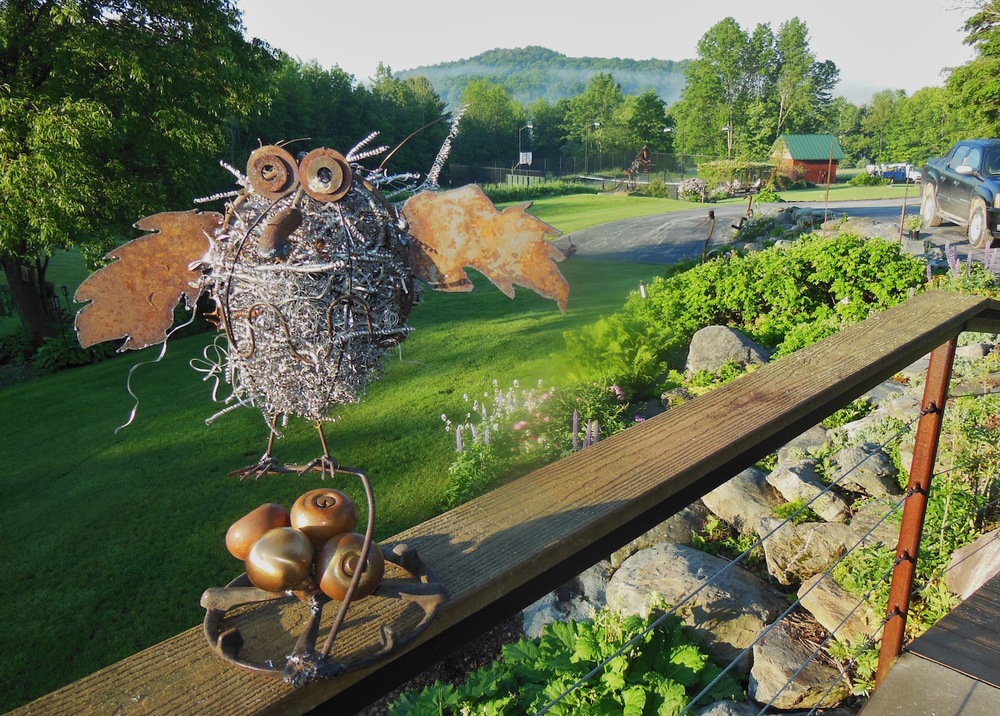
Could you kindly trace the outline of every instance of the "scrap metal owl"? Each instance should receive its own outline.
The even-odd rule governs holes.
[[[174,323],[173,310],[181,299],[191,308],[202,293],[214,299],[212,319],[224,336],[213,371],[231,387],[228,410],[241,405],[256,405],[270,422],[272,442],[279,416],[295,415],[316,422],[320,432],[334,405],[356,401],[368,382],[380,376],[383,355],[408,335],[407,318],[417,299],[416,278],[438,291],[469,291],[473,288],[464,268],[475,268],[512,298],[515,284],[529,288],[567,308],[568,284],[554,263],[564,257],[546,238],[560,232],[525,212],[530,203],[498,211],[477,185],[449,191],[436,191],[436,178],[455,132],[454,127],[428,178],[400,208],[382,190],[418,178],[414,175],[387,176],[381,169],[365,170],[359,161],[387,148],[362,151],[374,133],[345,155],[324,147],[294,157],[284,146],[262,146],[250,154],[245,174],[229,166],[241,188],[206,200],[228,199],[224,213],[194,211],[161,213],[141,219],[135,226],[149,233],[107,254],[112,262],[86,279],[76,293],[76,301],[88,303],[77,313],[76,328],[82,346],[124,337],[120,352],[165,342]],[[271,457],[272,443],[249,475],[280,470]],[[321,467],[332,464],[324,439]]]

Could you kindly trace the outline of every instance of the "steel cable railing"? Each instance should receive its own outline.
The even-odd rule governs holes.
[[[536,716],[545,714],[567,697],[603,671],[614,659],[622,655],[706,589],[751,555],[754,550],[763,546],[765,542],[807,510],[814,503],[840,485],[879,450],[871,450],[863,458],[843,472],[832,482],[762,536],[749,547],[702,583],[629,640],[621,647],[568,687],[564,692],[537,711]],[[744,658],[757,643],[799,605],[803,597],[817,587],[820,580],[813,585],[760,634],[756,640],[727,665],[705,689],[691,700],[684,713],[706,694],[740,661]],[[843,562],[852,551],[865,543],[872,534],[912,496],[912,491],[906,494],[867,530],[865,534],[826,570],[824,577],[829,576],[834,568]],[[910,430],[930,409],[923,409],[918,415],[888,436],[877,446],[880,451],[889,446]],[[863,598],[855,609],[863,603]]]

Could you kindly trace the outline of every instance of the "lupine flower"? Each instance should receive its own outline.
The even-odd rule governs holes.
[[[991,273],[995,273],[997,268],[997,258],[1000,253],[1000,249],[991,249],[987,247],[984,250],[983,266]]]
[[[950,242],[946,242],[945,248],[946,258],[950,269],[953,275],[956,276],[960,275],[961,271],[961,261],[958,256],[956,248],[952,246]]]

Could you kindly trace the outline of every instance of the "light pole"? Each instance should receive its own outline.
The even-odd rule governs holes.
[[[600,143],[597,139],[596,144],[598,151],[598,163],[596,167],[595,172],[599,172],[601,169],[601,152]],[[601,127],[601,123],[596,121],[592,125],[592,127],[595,132]]]
[[[523,159],[524,155],[522,151],[522,144],[521,139],[523,130],[528,128],[529,132],[529,137],[533,128],[533,124],[529,121],[525,126],[521,127],[518,131],[518,154],[519,152],[518,161],[516,167],[520,167],[524,163]]]
[[[731,159],[732,155],[732,139],[733,129],[731,124],[727,124],[727,125],[723,127],[721,131],[727,133],[727,159]]]
[[[678,134],[675,128],[670,126],[665,126],[662,131],[665,135],[670,135],[670,147],[676,163],[678,164],[680,176],[683,180],[684,174],[684,165],[683,156],[679,155],[677,149]],[[666,172],[665,174],[665,181],[666,179]]]

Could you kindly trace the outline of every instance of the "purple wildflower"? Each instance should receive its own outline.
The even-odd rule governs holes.
[[[961,262],[958,256],[957,250],[950,242],[946,242],[945,248],[946,258],[953,277],[960,275],[961,269]]]
[[[1000,254],[1000,249],[991,249],[988,247],[984,247],[984,253],[983,264],[989,273],[995,273],[998,268],[997,263],[997,259]]]

